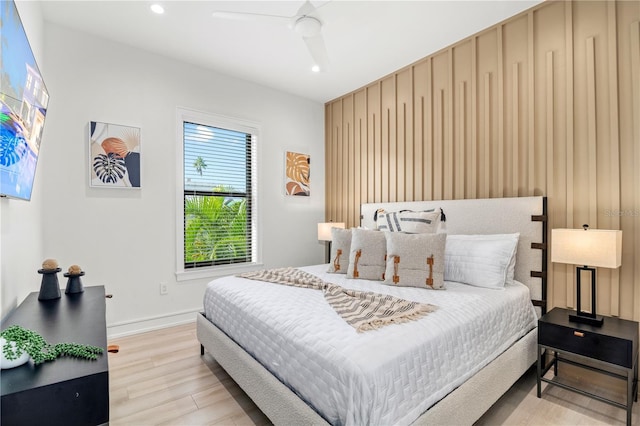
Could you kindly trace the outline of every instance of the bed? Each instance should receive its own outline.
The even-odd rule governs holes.
[[[515,267],[515,282],[500,290],[481,288],[448,281],[444,292],[407,287],[384,286],[377,282],[326,273],[327,265],[316,265],[300,269],[333,283],[356,290],[375,291],[406,299],[435,305],[439,308],[421,319],[358,334],[331,310],[319,291],[232,277],[212,281],[205,295],[205,312],[197,317],[197,333],[202,349],[209,352],[275,424],[473,424],[535,361],[537,314],[544,312],[546,293],[546,200],[542,197],[365,204],[361,206],[361,226],[374,229],[376,211],[421,211],[436,207],[447,215],[439,230],[449,235],[519,233]]]

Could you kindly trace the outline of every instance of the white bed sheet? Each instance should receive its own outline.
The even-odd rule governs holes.
[[[419,320],[403,324],[387,326],[377,330],[358,333],[340,318],[326,302],[320,291],[262,282],[232,276],[214,280],[208,285],[204,299],[206,317],[215,324],[307,402],[331,424],[342,425],[374,424],[378,425],[409,424],[436,402],[445,396],[536,326],[537,320],[527,287],[517,282],[500,290],[480,288],[446,281],[446,290],[429,290],[406,287],[390,287],[375,281],[347,279],[344,274],[326,274],[327,265],[315,265],[301,269],[346,288],[373,291],[436,305],[440,309]]]

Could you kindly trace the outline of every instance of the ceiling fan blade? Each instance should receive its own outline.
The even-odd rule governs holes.
[[[288,23],[291,18],[286,16],[253,13],[243,12],[221,11],[214,11],[212,14],[213,17],[226,19],[247,21],[260,20],[269,20],[281,23]]]
[[[314,12],[316,9],[311,3],[309,0],[306,0],[301,7],[300,7],[295,16],[307,16]]]
[[[329,66],[329,60],[326,48],[322,34],[312,37],[303,37],[309,51],[315,63],[320,69],[321,73],[327,71]]]

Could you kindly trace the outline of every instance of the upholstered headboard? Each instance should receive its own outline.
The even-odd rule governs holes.
[[[539,306],[543,314],[546,310],[547,220],[546,197],[515,197],[507,198],[464,200],[426,201],[384,203],[369,203],[361,205],[361,226],[371,229],[376,229],[374,215],[379,208],[389,211],[411,210],[418,211],[434,208],[441,208],[446,216],[446,221],[441,224],[440,230],[449,234],[477,234],[520,233],[516,259],[515,279],[529,287],[534,305]]]

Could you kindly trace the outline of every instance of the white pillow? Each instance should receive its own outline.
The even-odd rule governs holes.
[[[515,262],[519,233],[512,234],[470,235],[447,235],[445,250],[445,264],[444,277],[445,281],[453,281],[486,288],[502,289],[504,285],[513,283],[515,270]]]

